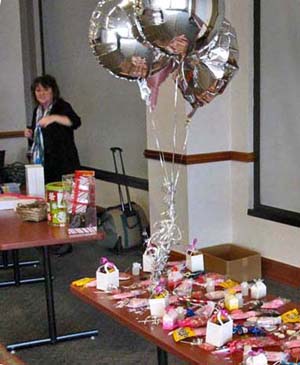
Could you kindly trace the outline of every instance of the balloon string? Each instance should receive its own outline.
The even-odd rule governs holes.
[[[178,91],[178,76],[177,76],[175,81],[174,96],[174,105],[173,124],[173,146],[171,174],[171,181],[174,182],[175,172],[175,157],[177,141],[177,120],[178,122],[177,113]]]
[[[154,117],[152,112],[152,108],[150,107],[149,106],[149,111],[151,116],[150,118],[153,132],[154,132],[155,145],[159,152],[159,158],[160,164],[164,174],[164,180],[167,181],[168,179],[168,173],[166,167],[165,157],[163,152],[160,146],[160,142]]]
[[[187,149],[187,145],[189,136],[190,126],[190,121],[188,118],[185,123],[185,137],[182,149],[182,152],[180,160],[178,163],[178,166],[174,183],[175,186],[177,186],[178,178],[179,180],[180,171],[182,167],[182,163],[181,163],[185,154]]]
[[[190,119],[188,118],[185,123],[185,132],[184,141],[182,147],[181,155],[177,165],[178,165],[177,170],[175,168],[175,154],[176,146],[177,124],[177,120],[178,122],[177,114],[178,92],[178,88],[179,76],[177,76],[175,81],[174,98],[174,111],[175,109],[174,118],[173,143],[173,148],[172,169],[172,177],[171,181],[173,182],[175,188],[176,188],[178,181],[182,165],[183,157],[186,153],[189,134],[189,131]],[[179,66],[183,68],[183,64],[184,62],[182,61]]]

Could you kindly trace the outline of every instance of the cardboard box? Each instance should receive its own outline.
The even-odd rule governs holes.
[[[261,255],[257,252],[238,245],[230,244],[223,244],[215,246],[200,249],[204,255],[204,267],[206,272],[215,272],[226,275],[230,278],[239,282],[261,278]]]

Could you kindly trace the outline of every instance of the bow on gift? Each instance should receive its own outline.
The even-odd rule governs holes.
[[[189,244],[187,252],[187,254],[191,254],[195,252],[196,250],[197,239],[195,238],[194,238],[191,244]]]
[[[99,270],[104,273],[110,273],[116,270],[118,270],[117,269],[114,263],[110,262],[106,257],[102,257],[100,260],[100,265]]]

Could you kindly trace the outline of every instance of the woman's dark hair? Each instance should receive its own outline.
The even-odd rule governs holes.
[[[60,93],[59,88],[56,81],[54,77],[50,75],[44,75],[35,78],[31,86],[31,90],[33,99],[37,102],[35,94],[35,91],[38,85],[40,85],[44,88],[51,88],[53,93],[53,100],[55,101],[60,97]]]

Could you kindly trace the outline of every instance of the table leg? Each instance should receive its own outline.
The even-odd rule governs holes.
[[[2,254],[2,265],[0,265],[0,269],[1,268],[7,269],[8,267],[8,253],[7,251],[3,251]]]
[[[91,337],[98,335],[98,330],[80,331],[82,332],[73,333],[60,336],[57,336],[56,325],[55,312],[53,290],[51,271],[51,265],[48,247],[44,245],[43,250],[44,271],[45,283],[45,289],[47,309],[48,328],[49,334],[49,338],[39,339],[17,343],[11,344],[6,346],[7,350],[12,351],[19,349],[32,347],[45,344],[55,344],[55,343],[69,340],[82,338]]]
[[[44,277],[21,279],[20,269],[19,254],[18,250],[12,250],[12,256],[13,262],[12,264],[8,264],[8,256],[6,251],[1,254],[6,254],[5,257],[6,255],[5,259],[3,256],[3,266],[6,268],[12,267],[14,272],[14,280],[0,282],[0,289],[1,287],[14,286],[19,286],[20,284],[24,284],[40,282],[44,281]],[[39,263],[39,261],[30,261],[33,263]]]
[[[49,336],[51,340],[51,343],[55,343],[57,338],[56,326],[55,311],[54,304],[53,287],[51,277],[52,276],[51,271],[51,265],[48,247],[44,245],[43,250],[44,270],[45,284],[46,298],[47,310],[48,324]]]
[[[14,277],[15,285],[18,286],[20,285],[20,275],[19,258],[19,254],[18,250],[12,250],[13,263]]]
[[[157,348],[157,353],[158,365],[168,365],[168,356],[167,352],[158,347]]]

